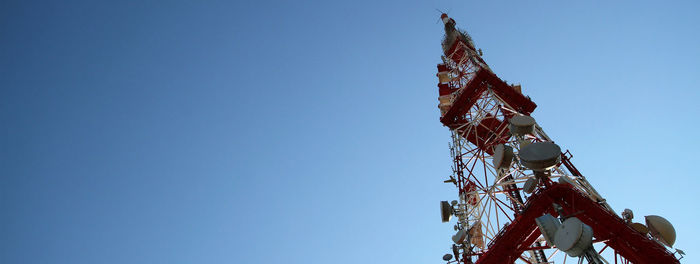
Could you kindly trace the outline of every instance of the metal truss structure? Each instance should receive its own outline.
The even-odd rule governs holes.
[[[517,155],[509,166],[498,168],[493,159],[495,148],[500,145],[510,148],[516,153],[525,146],[539,142],[554,142],[539,125],[534,125],[534,131],[525,135],[512,134],[509,128],[509,121],[515,116],[529,116],[537,106],[530,98],[521,93],[520,86],[508,84],[495,75],[481,57],[481,51],[476,49],[468,33],[456,29],[454,20],[442,14],[446,34],[443,43],[444,55],[438,69],[440,99],[441,123],[450,129],[452,134],[450,149],[453,160],[452,170],[453,174],[446,182],[453,183],[458,190],[459,201],[453,203],[453,212],[457,219],[455,230],[468,234],[464,240],[456,239],[452,247],[455,258],[447,263],[567,263],[581,262],[585,259],[577,257],[573,259],[545,241],[534,219],[547,213],[559,217],[575,216],[593,229],[594,235],[593,245],[605,263],[679,263],[675,256],[652,238],[633,229],[622,220],[571,162],[572,156],[568,150],[563,152],[557,165],[543,172],[535,172],[523,166]],[[524,186],[527,180],[538,177],[536,186]]]

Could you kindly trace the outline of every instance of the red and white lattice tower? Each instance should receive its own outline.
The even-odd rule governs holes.
[[[587,262],[592,263],[680,263],[675,254],[669,251],[675,237],[658,235],[671,225],[655,224],[655,219],[647,219],[646,225],[632,222],[631,210],[619,217],[573,164],[569,150],[564,153],[530,116],[537,105],[528,97],[522,94],[520,86],[507,84],[491,71],[467,33],[456,28],[454,20],[442,13],[445,30],[443,63],[438,64],[440,122],[451,130],[452,136],[450,147],[453,164],[453,175],[444,182],[454,184],[458,190],[459,201],[441,202],[443,221],[447,222],[454,216],[456,222],[451,253],[443,258],[449,263],[565,263]]]

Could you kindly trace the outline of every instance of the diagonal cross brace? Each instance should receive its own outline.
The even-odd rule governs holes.
[[[603,241],[625,258],[636,264],[655,263],[680,263],[666,248],[628,226],[623,220],[572,187],[564,184],[553,184],[550,188],[538,190],[526,203],[524,212],[520,215],[509,225],[502,229],[489,246],[489,250],[480,257],[476,264],[503,263],[513,263],[541,234],[535,222],[535,218],[547,213],[558,215],[552,208],[552,203],[556,203],[562,206],[566,215],[574,214],[586,224],[592,227],[597,240]]]

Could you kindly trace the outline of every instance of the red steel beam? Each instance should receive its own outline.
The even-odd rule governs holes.
[[[482,84],[484,77],[484,69],[481,69],[458,93],[453,101],[453,104],[450,108],[440,120],[444,125],[449,127],[459,123],[458,118],[463,116],[473,105],[476,101],[487,88],[487,86]]]
[[[489,249],[478,259],[477,264],[502,263],[512,263],[526,250],[531,246],[540,234],[534,219],[546,213],[557,215],[552,208],[552,203],[556,203],[562,206],[565,214],[573,214],[586,224],[592,227],[596,239],[605,241],[607,245],[614,249],[625,258],[636,264],[669,263],[680,263],[665,247],[643,235],[625,224],[623,220],[572,187],[568,185],[555,183],[551,187],[538,190],[526,203],[524,213],[520,215],[509,225],[503,228],[489,245]]]
[[[486,82],[491,85],[491,89],[506,103],[512,107],[517,111],[523,114],[527,114],[528,115],[533,112],[536,107],[536,104],[528,98],[503,81],[492,72],[488,70],[482,69],[486,71],[485,75]]]
[[[440,120],[445,126],[452,127],[461,123],[460,118],[469,111],[476,101],[486,89],[490,89],[507,104],[512,107],[517,111],[523,114],[529,115],[536,108],[536,104],[527,97],[523,95],[512,87],[504,82],[488,69],[480,68],[475,75],[459,93],[453,102],[453,104],[450,108]],[[448,90],[448,86],[443,84],[441,87],[441,94]]]

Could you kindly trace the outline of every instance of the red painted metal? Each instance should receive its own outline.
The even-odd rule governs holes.
[[[529,98],[525,96],[503,81],[492,72],[490,70],[486,70],[485,74],[485,78],[487,83],[492,86],[491,88],[503,101],[509,105],[514,109],[523,114],[529,115],[536,108],[536,104]]]
[[[479,124],[469,129],[465,128],[456,130],[465,138],[489,155],[493,155],[493,150],[492,146],[506,142],[510,136],[507,132],[508,130],[508,123],[504,121],[499,120],[491,114],[486,114],[486,117],[481,120]]]
[[[521,255],[523,251],[528,249],[540,234],[534,219],[547,213],[557,216],[557,214],[552,208],[552,203],[556,203],[562,206],[567,214],[577,212],[576,217],[593,228],[594,236],[600,240],[608,240],[604,243],[616,250],[619,254],[636,264],[669,263],[680,263],[674,256],[661,245],[649,239],[625,224],[621,218],[612,214],[583,194],[568,185],[555,183],[551,187],[538,191],[529,199],[525,206],[525,211],[499,233],[489,246],[489,250],[478,259],[477,264],[498,263],[513,263]]]
[[[447,95],[451,94],[457,91],[458,87],[454,87],[453,85],[446,83],[440,83],[439,85],[438,83],[439,90],[439,94],[440,96]]]
[[[523,114],[528,115],[536,108],[536,104],[527,97],[518,92],[512,87],[504,82],[489,70],[481,67],[474,76],[461,91],[457,94],[452,106],[440,120],[446,127],[453,127],[460,124],[460,117],[467,113],[474,104],[478,98],[480,98],[486,89],[490,89],[503,100],[503,102],[509,105],[514,109]],[[443,95],[443,89],[447,89],[447,86],[440,84],[440,95]]]
[[[460,119],[457,118],[465,114],[473,106],[476,101],[487,88],[487,86],[483,84],[483,69],[477,73],[475,77],[470,80],[466,86],[459,91],[454,100],[453,104],[441,119],[441,122],[446,126],[451,127],[459,124]]]

